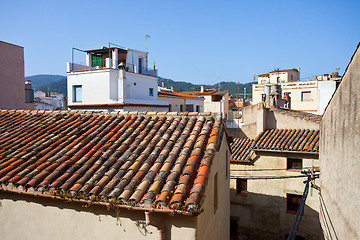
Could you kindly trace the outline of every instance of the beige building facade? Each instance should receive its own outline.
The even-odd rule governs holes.
[[[339,87],[334,94],[325,112],[321,123],[320,160],[320,165],[322,173],[320,178],[321,184],[321,200],[320,204],[321,212],[321,223],[326,239],[360,239],[360,216],[359,212],[360,206],[360,193],[359,189],[360,183],[360,166],[359,155],[360,133],[360,113],[359,109],[360,97],[359,91],[360,87],[360,46],[359,44],[346,70]]]
[[[306,175],[301,173],[301,170],[309,170],[319,166],[318,151],[318,130],[289,130],[273,129],[260,134],[255,140],[245,139],[236,139],[232,145],[232,155],[230,167],[231,177],[230,186],[231,216],[231,222],[233,239],[286,239],[291,230],[305,187],[304,180],[308,179]],[[298,239],[323,239],[319,218],[319,196],[317,190],[310,188],[299,229],[296,234]],[[276,148],[272,146],[278,142],[283,142]],[[314,148],[304,147],[315,144]],[[307,143],[303,145],[297,143]]]
[[[248,179],[246,193],[238,192],[237,179],[233,177],[230,182],[231,219],[237,222],[239,236],[246,236],[250,239],[286,239],[287,235],[290,231],[295,218],[296,212],[288,209],[289,196],[295,195],[297,200],[302,196],[305,185],[303,182],[307,177],[302,178],[274,179],[254,180]],[[317,156],[302,154],[294,154],[257,152],[256,157],[251,164],[231,164],[231,177],[236,176],[240,179],[245,179],[248,177],[276,176],[281,177],[297,176],[301,173],[289,170],[267,171],[253,171],[257,169],[287,169],[287,159],[291,158],[302,159],[304,168],[309,168],[315,165],[320,165]],[[306,201],[306,205],[300,228],[297,234],[305,239],[322,239],[322,234],[319,219],[319,199],[317,190],[310,190],[310,193]]]

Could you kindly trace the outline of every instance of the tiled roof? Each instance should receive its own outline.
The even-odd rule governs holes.
[[[256,137],[254,145],[252,148],[255,150],[268,150],[289,151],[312,152],[319,152],[319,130],[299,129],[271,129],[263,132]]]
[[[264,74],[261,74],[257,76],[259,77],[269,77],[271,75],[268,73]]]
[[[219,90],[205,90],[204,92],[198,91],[185,91],[181,93],[192,95],[198,96],[207,95],[211,95],[217,92]]]
[[[84,201],[120,207],[149,208],[156,210],[169,210],[184,214],[194,214],[199,213],[212,161],[215,153],[218,149],[225,130],[220,116],[213,116],[207,113],[189,115],[173,113],[128,113],[96,114],[91,112],[77,111],[4,111],[0,111],[0,190],[7,191],[21,192],[38,196],[50,196],[54,198]]]
[[[280,69],[269,72],[270,73],[285,72],[291,71],[292,70],[299,71],[299,70],[295,68],[292,68],[288,69]]]
[[[289,116],[301,118],[305,120],[312,121],[317,123],[321,123],[320,122],[322,118],[322,115],[319,115],[306,112],[302,111],[294,110],[290,109],[274,108],[270,108],[271,111],[275,111]]]
[[[158,95],[160,96],[161,95],[166,95],[171,96],[182,97],[191,98],[202,99],[203,97],[191,95],[189,94],[180,93],[176,92],[172,92],[158,91]]]
[[[266,151],[291,152],[296,152],[313,153],[318,154],[319,150],[319,130],[299,129],[270,129],[272,130],[267,130],[261,133],[254,140],[243,138],[245,139],[235,138],[231,146],[232,153],[231,162],[236,163],[246,162],[250,162],[252,155],[254,151]]]
[[[231,160],[233,162],[250,162],[250,158],[253,153],[254,152],[249,149],[253,146],[254,142],[254,140],[253,139],[245,138],[236,138],[232,141],[234,142],[231,144],[232,155]]]

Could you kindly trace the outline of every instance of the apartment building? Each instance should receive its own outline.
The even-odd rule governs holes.
[[[305,111],[310,113],[319,114],[323,113],[331,97],[339,83],[340,79],[338,73],[332,73],[332,75],[327,74],[316,76],[314,80],[300,81],[300,69],[281,69],[270,72],[270,73],[258,75],[258,83],[253,85],[253,105],[262,102],[266,103],[267,108],[272,106],[277,107],[287,108],[295,110]]]
[[[68,107],[73,110],[119,111],[167,111],[169,107],[169,103],[158,99],[158,74],[157,69],[148,69],[148,53],[137,50],[119,47],[109,47],[111,46],[98,49],[88,50],[83,51],[86,55],[86,65],[77,64],[73,62],[67,64],[68,103]]]

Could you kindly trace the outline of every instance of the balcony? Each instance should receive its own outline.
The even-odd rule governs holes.
[[[110,68],[117,69],[117,65],[116,67],[110,67],[110,65],[111,59],[102,59],[101,61],[97,61],[96,64],[91,64],[94,66],[89,66],[81,64],[75,63],[67,63],[67,72],[82,71],[90,70],[103,69],[108,69]],[[158,75],[158,70],[156,69],[146,68],[144,67],[140,68],[134,64],[130,64],[126,63],[126,71],[128,72],[146,75],[149,76],[157,77]],[[119,60],[118,64],[122,63]]]

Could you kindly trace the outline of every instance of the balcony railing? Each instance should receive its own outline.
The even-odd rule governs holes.
[[[67,70],[69,72],[76,71],[80,71],[97,69],[110,68],[109,66],[109,62],[104,59],[100,62],[95,63],[98,66],[89,66],[81,64],[73,63],[68,63]],[[146,67],[139,68],[138,66],[131,64],[126,64],[126,66],[125,70],[128,72],[146,75],[156,77],[158,76],[158,72],[157,69],[145,68]],[[116,67],[112,67],[117,70],[117,65]],[[122,63],[119,60],[118,64]]]

